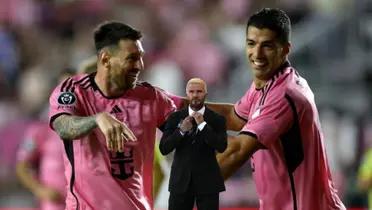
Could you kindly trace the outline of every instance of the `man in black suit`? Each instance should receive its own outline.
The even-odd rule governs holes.
[[[217,210],[219,205],[219,192],[225,190],[224,182],[215,154],[216,150],[221,153],[227,148],[226,120],[222,116],[205,107],[204,103],[207,93],[206,83],[202,80],[198,78],[193,78],[187,83],[186,90],[187,97],[190,102],[189,107],[176,112],[169,116],[165,125],[163,135],[160,142],[160,151],[164,156],[175,150],[174,159],[172,165],[169,186],[170,195],[169,200],[169,210],[191,210],[196,200],[197,210]]]

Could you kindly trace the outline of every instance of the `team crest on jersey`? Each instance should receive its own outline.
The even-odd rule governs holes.
[[[58,98],[58,103],[61,105],[71,105],[75,103],[76,99],[75,95],[71,92],[62,92]]]

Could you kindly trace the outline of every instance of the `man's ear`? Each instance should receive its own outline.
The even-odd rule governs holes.
[[[110,60],[111,56],[107,51],[103,50],[100,54],[99,57],[99,61],[102,65],[108,69],[109,69],[111,64],[110,65]]]
[[[291,43],[289,42],[283,46],[283,53],[286,57],[290,52],[291,48]]]

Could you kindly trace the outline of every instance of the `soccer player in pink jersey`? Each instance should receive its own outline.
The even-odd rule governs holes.
[[[47,122],[37,121],[30,126],[25,133],[24,140],[20,146],[17,156],[17,174],[20,180],[40,201],[40,210],[65,210],[66,181],[64,174],[64,165],[62,156],[63,152],[63,145],[59,138],[49,127]]]
[[[154,152],[154,159],[153,163],[148,161],[144,166],[143,170],[144,176],[144,184],[145,194],[149,199],[150,205],[152,206],[154,202],[157,198],[162,182],[164,178],[163,170],[161,166],[161,155],[158,147],[155,145]],[[88,74],[96,72],[97,60],[96,55],[85,60],[80,64],[78,69],[78,73],[84,73]],[[175,103],[177,107],[181,107],[184,101],[180,97],[173,95],[169,93],[165,93],[170,96]],[[153,176],[146,175],[148,174],[153,174]]]
[[[254,81],[243,97],[234,106],[224,105],[226,106],[217,105],[213,108],[226,116],[228,129],[241,130],[238,135],[231,137],[226,151],[217,157],[225,178],[229,177],[235,171],[246,161],[250,158],[261,210],[344,210],[345,207],[339,198],[333,184],[327,160],[321,128],[313,94],[307,83],[291,65],[288,60],[291,45],[289,40],[291,28],[289,17],[282,10],[266,8],[251,16],[247,24],[246,33],[246,48],[247,58],[252,70]]]
[[[115,210],[119,209],[132,210],[152,210],[151,199],[145,196],[144,181],[150,177],[152,181],[152,173],[148,173],[144,178],[144,165],[153,163],[155,132],[157,127],[161,127],[170,113],[176,109],[175,102],[165,92],[144,82],[138,82],[137,77],[144,68],[143,60],[144,52],[140,39],[141,33],[127,25],[119,22],[104,22],[95,30],[94,37],[97,54],[97,73],[79,75],[69,78],[56,87],[50,98],[50,124],[63,140],[66,152],[65,156],[65,172],[68,182],[69,189],[67,193],[66,204],[68,210]],[[180,98],[172,97],[176,100]],[[176,101],[180,105],[180,100]]]

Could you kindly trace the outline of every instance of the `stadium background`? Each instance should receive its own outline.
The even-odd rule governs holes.
[[[27,207],[32,208],[35,204],[31,194],[20,185],[14,174],[15,154],[25,128],[29,122],[35,119],[41,108],[46,106],[46,99],[55,83],[58,74],[66,68],[78,69],[82,61],[90,58],[94,55],[93,42],[91,33],[95,25],[103,20],[117,19],[131,24],[144,33],[143,43],[146,51],[145,62],[146,68],[141,77],[175,94],[184,95],[184,83],[191,77],[198,76],[208,81],[209,101],[234,102],[245,92],[251,80],[244,52],[245,24],[248,16],[258,9],[264,7],[278,7],[284,10],[290,15],[293,25],[291,62],[308,81],[315,94],[326,139],[326,146],[334,180],[340,195],[347,207],[366,208],[366,195],[358,190],[356,182],[356,173],[363,154],[372,144],[371,92],[372,78],[372,0],[366,0],[186,0],[182,1],[174,0],[0,0],[0,180],[0,208]],[[258,205],[254,187],[250,175],[250,170],[248,164],[226,183],[228,191],[221,194],[221,207],[254,207]],[[157,208],[163,208],[167,201],[166,184],[163,184],[159,198],[156,203]],[[169,161],[165,157],[163,167],[169,171]]]

